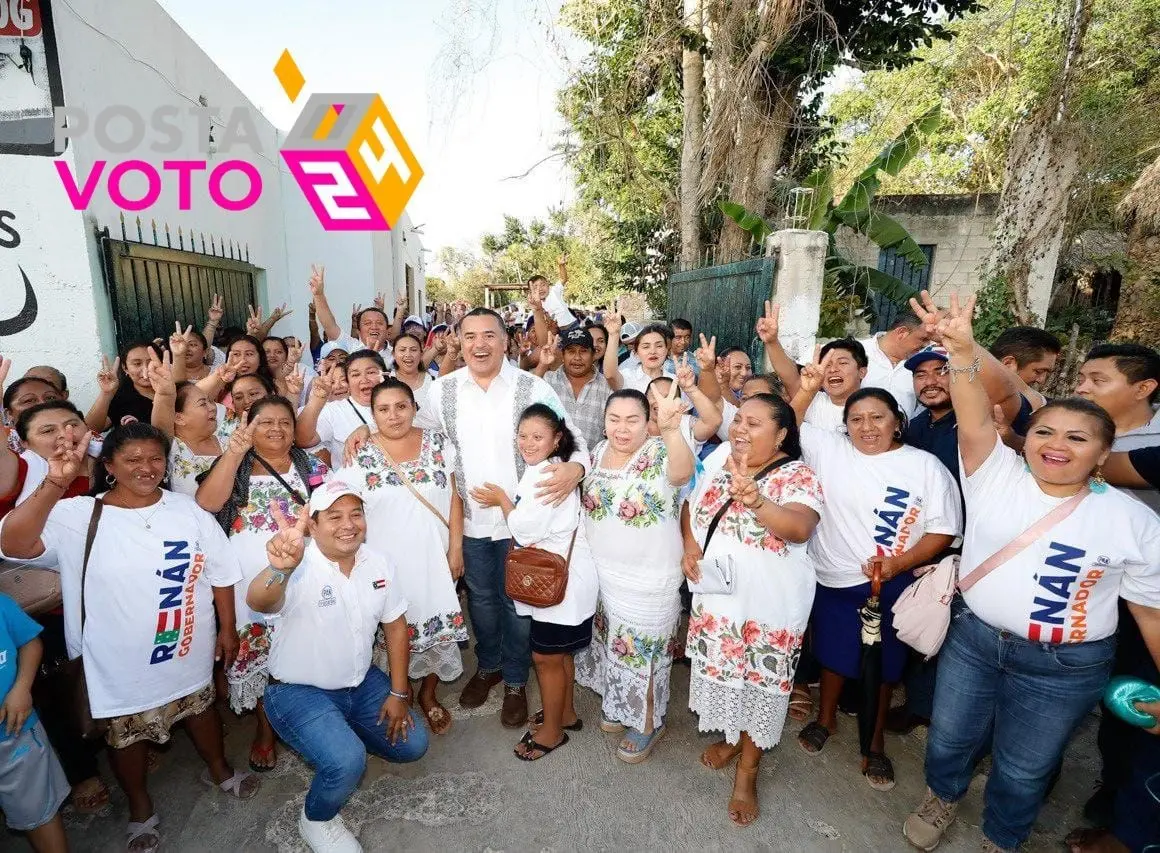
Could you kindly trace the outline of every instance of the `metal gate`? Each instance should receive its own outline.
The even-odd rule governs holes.
[[[248,315],[247,306],[256,303],[255,276],[260,270],[249,263],[249,248],[211,235],[207,244],[205,235],[185,234],[178,228],[175,248],[169,227],[165,225],[159,241],[156,223],[151,223],[153,244],[146,242],[140,219],[136,221],[137,240],[129,240],[123,216],[120,239],[113,239],[108,228],[98,230],[107,289],[111,301],[118,351],[131,341],[168,338],[177,322],[200,329],[204,326],[214,293],[222,296],[224,314],[219,328],[245,327]]]
[[[718,353],[730,345],[746,349],[755,365],[761,365],[765,350],[755,331],[756,319],[763,314],[764,301],[772,297],[777,258],[771,256],[747,259],[736,263],[672,272],[668,284],[668,318],[685,318],[692,324],[695,334],[716,335]]]

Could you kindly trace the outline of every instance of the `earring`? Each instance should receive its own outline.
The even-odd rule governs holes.
[[[115,486],[116,482],[115,476],[111,474],[107,474],[105,479],[107,483],[110,488]]]
[[[1089,487],[1093,494],[1102,494],[1106,492],[1108,488],[1108,484],[1104,476],[1101,468],[1098,466],[1089,481]]]

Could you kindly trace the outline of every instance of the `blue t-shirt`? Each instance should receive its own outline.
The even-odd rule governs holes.
[[[0,593],[0,703],[6,698],[17,677],[19,649],[41,633],[42,627],[23,612],[13,599]],[[24,731],[30,730],[36,724],[37,716],[34,709],[23,727]],[[0,724],[0,743],[8,739],[6,724]]]

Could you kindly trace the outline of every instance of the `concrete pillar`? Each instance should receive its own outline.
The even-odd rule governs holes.
[[[796,229],[779,230],[768,237],[766,243],[766,254],[778,256],[777,272],[771,299],[780,305],[779,339],[787,354],[799,363],[806,363],[812,359],[819,324],[825,261],[827,255],[829,235],[825,232]]]

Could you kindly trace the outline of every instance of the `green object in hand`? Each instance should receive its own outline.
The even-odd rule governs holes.
[[[1128,676],[1116,676],[1109,682],[1103,697],[1104,704],[1118,717],[1129,724],[1141,727],[1150,728],[1158,724],[1160,720],[1137,709],[1134,702],[1160,702],[1160,688],[1141,679]]]

